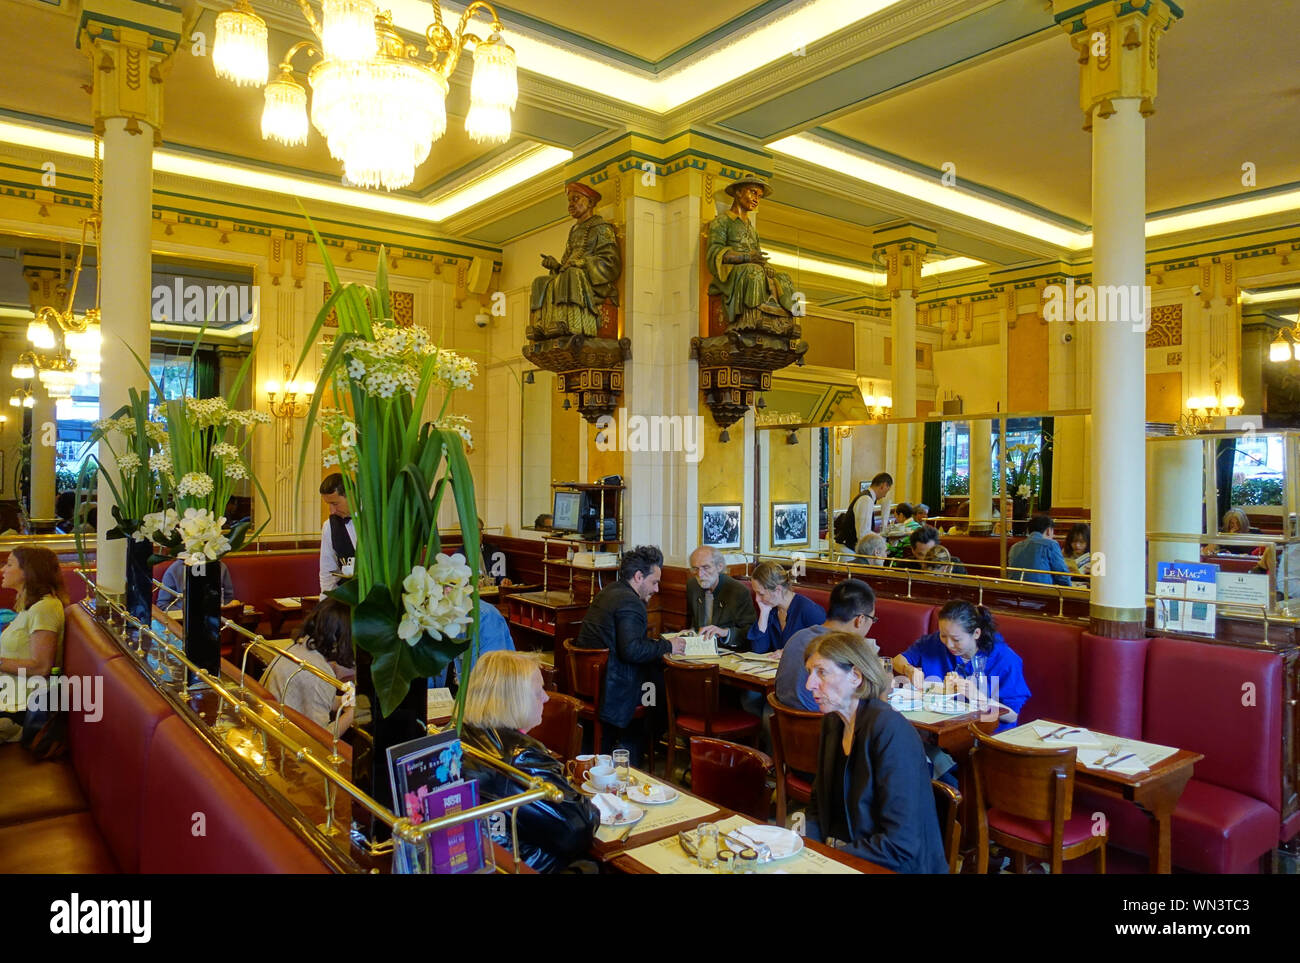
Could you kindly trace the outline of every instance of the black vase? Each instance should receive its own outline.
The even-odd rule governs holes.
[[[1033,511],[1033,499],[1020,496],[1013,496],[1013,517],[1012,534],[1022,536],[1026,534],[1028,521]]]
[[[370,654],[358,647],[356,651],[358,694],[367,696],[371,704],[372,718],[368,726],[372,747],[368,757],[363,753],[354,753],[353,780],[381,804],[397,811],[392,795],[387,756],[389,747],[427,735],[427,679],[414,679],[406,696],[388,717],[381,716],[370,672]],[[359,806],[354,806],[353,826],[373,842],[381,842],[391,837],[387,825],[373,818]]]
[[[219,562],[209,562],[200,569],[192,566],[186,567],[183,607],[183,622],[186,656],[195,665],[215,675],[219,670],[220,655],[221,579]],[[200,680],[191,675],[191,684]]]
[[[139,541],[128,539],[126,545],[126,574],[125,590],[127,611],[135,618],[146,625],[150,625],[151,617],[153,591],[152,580],[152,568],[149,563],[152,553],[153,546],[151,541]]]

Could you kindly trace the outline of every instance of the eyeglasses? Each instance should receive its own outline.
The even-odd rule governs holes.
[[[878,617],[873,614],[868,615],[864,615],[863,617],[869,620],[868,628],[873,627],[875,623],[879,621],[879,617]]]

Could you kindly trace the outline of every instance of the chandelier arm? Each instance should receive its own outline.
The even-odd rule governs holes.
[[[441,29],[447,36],[449,41],[446,61],[440,71],[447,79],[455,72],[460,56],[466,45],[466,40],[473,40],[476,45],[485,42],[483,38],[472,32],[467,32],[467,28],[474,14],[480,11],[484,11],[491,15],[491,31],[498,33],[502,30],[502,25],[494,8],[484,0],[474,0],[464,11],[458,23],[454,37],[440,24]]]
[[[321,24],[317,19],[314,11],[307,0],[298,0],[299,7],[310,28],[318,40],[322,37],[322,31]]]
[[[283,71],[287,70],[292,71],[292,60],[297,54],[303,50],[307,50],[309,56],[315,56],[320,59],[324,59],[319,47],[311,41],[304,40],[296,43],[285,53],[281,61],[279,69]]]

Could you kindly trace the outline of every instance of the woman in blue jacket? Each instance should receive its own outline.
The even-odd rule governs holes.
[[[776,652],[783,648],[786,641],[803,628],[825,623],[826,611],[810,599],[794,592],[788,572],[777,563],[763,562],[756,566],[751,577],[758,606],[758,619],[748,632],[749,648],[756,653]]]
[[[964,601],[950,601],[939,610],[939,631],[921,637],[901,655],[894,657],[894,672],[911,680],[919,689],[924,680],[946,682],[946,689],[972,697],[976,695],[975,677],[988,676],[986,695],[1007,707],[1001,714],[997,732],[1017,725],[1020,711],[1031,695],[1024,678],[1022,660],[997,632],[993,617],[987,608]]]

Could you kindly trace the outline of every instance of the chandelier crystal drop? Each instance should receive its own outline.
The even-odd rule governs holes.
[[[326,59],[344,62],[363,62],[373,58],[377,51],[377,42],[375,28],[376,7],[372,0],[322,0],[323,21],[320,34],[321,45]]]
[[[494,33],[487,41],[477,45],[473,52],[474,62],[470,94],[470,108],[466,121],[466,130],[473,141],[480,143],[502,143],[509,139],[511,132],[511,114],[517,103],[518,92],[516,56],[514,50],[503,41],[499,33]]]
[[[213,53],[214,67],[218,76],[230,80],[240,86],[258,86],[266,83],[269,70],[268,53],[268,32],[266,24],[253,10],[247,0],[238,0],[235,8],[220,13],[216,19]]]
[[[275,140],[287,146],[297,146],[306,144],[308,133],[307,95],[305,89],[298,83],[287,65],[282,65],[280,73],[276,80],[267,85],[264,92],[265,98],[262,120],[262,138]]]

